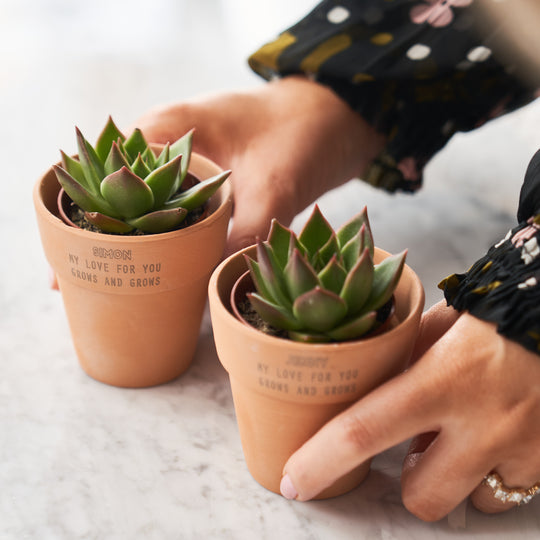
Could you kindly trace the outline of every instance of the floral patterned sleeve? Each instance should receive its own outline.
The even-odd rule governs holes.
[[[249,66],[266,79],[294,74],[303,74],[331,88],[377,130],[387,136],[386,148],[373,163],[365,179],[372,184],[390,191],[414,191],[421,186],[423,167],[455,132],[472,130],[493,118],[522,106],[534,98],[534,89],[513,75],[513,66],[500,62],[494,51],[494,39],[499,29],[491,26],[489,34],[476,32],[477,14],[474,0],[324,0],[302,20],[249,57]],[[495,322],[501,333],[540,354],[540,151],[529,166],[521,195],[517,226],[464,274],[453,274],[440,284],[448,303],[459,310],[467,310],[479,318]]]
[[[390,191],[414,191],[420,187],[424,166],[455,132],[470,130],[499,115],[522,106],[533,99],[533,91],[512,75],[511,67],[498,62],[490,47],[497,28],[491,28],[490,35],[475,32],[474,0],[324,0],[302,20],[259,49],[248,59],[251,68],[266,79],[294,74],[304,74],[331,88],[376,129],[387,136],[387,147],[372,164],[364,180]]]
[[[511,230],[464,274],[455,274],[443,280],[439,286],[444,291],[447,302],[458,310],[467,310],[476,317],[496,323],[500,333],[540,355],[540,178],[540,149],[529,164],[521,192],[518,213],[518,226]]]

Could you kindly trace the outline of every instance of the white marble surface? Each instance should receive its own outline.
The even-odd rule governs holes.
[[[540,498],[522,509],[498,516],[486,516],[465,505],[439,523],[425,524],[408,513],[401,504],[398,477],[404,447],[395,448],[376,458],[370,478],[354,492],[330,501],[293,504],[263,489],[251,479],[243,460],[227,378],[216,357],[209,320],[205,317],[194,365],[183,377],[169,384],[146,390],[120,390],[93,381],[78,368],[59,295],[47,287],[47,269],[38,237],[31,202],[31,188],[40,173],[58,158],[58,147],[74,151],[73,124],[79,125],[90,137],[97,134],[109,112],[124,126],[152,105],[215,90],[262,83],[246,69],[244,58],[255,46],[291,22],[311,5],[310,1],[254,3],[247,0],[156,0],[152,1],[0,0],[0,107],[3,180],[0,184],[0,248],[0,539],[249,539],[385,539],[507,538],[536,539],[540,533]],[[428,306],[441,298],[435,284],[448,273],[464,269],[491,243],[513,225],[519,186],[528,160],[540,143],[540,103],[536,103],[475,133],[458,137],[428,166],[425,190],[415,196],[389,196],[354,181],[320,199],[320,205],[337,225],[367,202],[378,245],[391,251],[409,247],[409,262],[425,282]]]

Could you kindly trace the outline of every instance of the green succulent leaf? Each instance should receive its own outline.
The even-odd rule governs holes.
[[[386,259],[375,267],[373,261],[374,246],[366,209],[350,220],[335,233],[316,205],[298,238],[292,231],[273,219],[267,241],[257,243],[257,262],[248,257],[248,266],[260,298],[273,306],[271,316],[277,318],[275,310],[282,310],[293,317],[301,327],[287,330],[290,339],[306,342],[344,341],[358,338],[378,327],[377,311],[389,301],[399,281],[403,269],[406,252]],[[265,309],[259,313],[265,318]]]
[[[97,196],[90,192],[78,182],[67,172],[62,168],[54,164],[53,168],[60,184],[71,199],[76,204],[84,210],[92,212],[94,211],[106,213],[107,214],[114,213],[112,209],[100,195]]]
[[[132,226],[145,232],[152,233],[160,233],[170,231],[178,227],[188,214],[187,210],[180,208],[154,211],[143,215],[137,218],[125,220]]]
[[[275,304],[276,301],[270,290],[266,285],[266,283],[261,273],[258,263],[250,257],[244,254],[245,261],[250,272],[251,277],[255,287],[260,296],[261,296],[269,302]]]
[[[296,319],[301,322],[303,327],[307,330],[313,330],[317,332],[325,332],[336,326],[345,316],[347,312],[347,307],[344,300],[334,293],[317,286],[316,288],[301,295],[294,301],[292,311]]]
[[[95,195],[99,194],[101,180],[104,178],[104,170],[103,165],[96,153],[94,149],[84,137],[78,128],[76,128],[79,161],[82,167],[86,179],[87,189]]]
[[[322,333],[310,333],[301,331],[289,330],[288,332],[288,336],[291,340],[303,343],[327,343],[332,341],[329,335]]]
[[[133,161],[130,156],[126,150],[124,145],[124,141],[120,138],[116,141],[118,148],[124,157],[127,163],[131,164]]]
[[[179,155],[183,156],[179,180],[176,190],[180,188],[189,168],[192,148],[193,135],[195,130],[192,129],[170,146],[170,155],[171,159]]]
[[[363,224],[358,233],[347,242],[341,251],[344,266],[347,271],[350,271],[364,250],[365,227]]]
[[[334,255],[327,264],[318,274],[319,279],[324,288],[330,290],[336,294],[340,294],[347,275],[346,271],[341,264],[340,264],[336,255]]]
[[[275,299],[276,303],[282,306],[288,310],[292,309],[292,302],[288,296],[286,284],[274,254],[270,246],[266,243],[258,242],[256,250],[257,254],[257,260],[261,275],[272,297]]]
[[[317,276],[314,270],[311,266],[300,253],[298,249],[295,249],[285,268],[283,273],[288,292],[290,298],[295,298],[321,285]]]
[[[317,266],[315,268],[319,271],[325,266],[326,266],[333,256],[339,254],[340,251],[338,241],[335,233],[333,231],[331,235],[327,241],[318,251],[319,255],[316,262]]]
[[[121,234],[129,232],[133,230],[133,227],[127,223],[123,221],[98,212],[85,212],[85,216],[88,221],[103,231],[115,234]]]
[[[111,147],[109,152],[105,160],[104,165],[104,174],[107,175],[119,170],[123,167],[131,168],[129,164],[121,150],[117,142],[111,143]]]
[[[182,156],[177,156],[177,157],[161,166],[153,171],[145,178],[145,182],[152,190],[154,197],[154,204],[155,208],[161,208],[173,193],[177,177],[179,173]]]
[[[122,217],[127,219],[138,217],[152,209],[154,201],[152,191],[146,183],[128,169],[123,167],[118,171],[114,172],[106,177],[101,184],[101,194],[114,210],[118,214]]]
[[[59,181],[73,201],[89,214],[89,218],[102,230],[108,232],[123,233],[136,227],[147,232],[160,232],[177,228],[188,212],[201,206],[208,200],[230,175],[230,170],[203,181],[181,193],[179,188],[188,171],[192,146],[193,129],[172,144],[167,143],[158,158],[149,146],[141,130],[137,128],[126,139],[110,116],[94,147],[87,141],[80,130],[76,127],[78,158],[72,158],[62,152],[62,167],[58,167],[56,173]]]
[[[361,312],[364,305],[370,295],[374,277],[374,271],[373,262],[368,248],[365,248],[363,253],[348,274],[344,282],[343,287],[340,292],[340,297],[344,299],[348,307],[348,316],[354,316]]]
[[[134,162],[138,154],[143,154],[146,149],[148,145],[140,129],[136,128],[128,138],[124,141],[123,146],[126,152],[129,157],[129,161],[132,163]]]
[[[362,315],[355,319],[333,329],[326,333],[335,341],[345,341],[359,338],[373,329],[376,323],[376,317],[377,315],[375,311],[372,311]]]
[[[405,261],[407,250],[398,254],[387,257],[382,262],[375,266],[373,284],[370,295],[363,309],[365,311],[375,311],[389,301],[398,283],[401,276]]]
[[[145,162],[147,166],[150,170],[154,170],[156,167],[156,159],[155,155],[153,151],[150,147],[147,147],[145,151],[142,153],[142,157]]]
[[[272,303],[263,298],[256,293],[248,293],[247,296],[250,301],[252,306],[263,319],[273,326],[279,329],[290,330],[296,330],[300,328],[300,324],[289,311],[282,306]]]
[[[272,219],[270,229],[267,240],[271,247],[281,268],[285,268],[290,255],[293,251],[290,251],[291,240],[294,236],[293,232],[289,229],[281,225],[276,219]]]
[[[113,121],[111,116],[109,116],[107,123],[99,136],[95,146],[96,152],[102,163],[104,163],[109,153],[112,143],[118,140],[118,139],[125,140],[125,136],[120,131]]]
[[[155,167],[160,167],[167,163],[170,159],[170,147],[169,143],[166,143],[163,148],[161,152],[155,161]]]
[[[183,192],[177,197],[169,201],[163,205],[163,208],[169,208],[182,207],[190,211],[202,205],[214,194],[230,175],[232,171],[228,170],[221,173],[215,176],[202,181]]]
[[[311,214],[299,235],[298,238],[301,244],[305,247],[311,259],[323,244],[324,245],[329,240],[333,232],[332,228],[328,221],[324,217],[316,204]]]
[[[89,189],[84,173],[83,169],[80,163],[77,159],[72,158],[66,154],[61,150],[61,158],[62,168],[67,172],[78,182],[87,189]]]
[[[372,233],[370,228],[369,223],[366,223],[364,227],[360,230],[362,237],[362,245],[365,250],[365,248],[369,249],[370,254],[373,259],[374,255],[374,243]]]
[[[372,235],[366,207],[364,207],[362,211],[340,227],[336,234],[338,239],[339,244],[342,250],[348,242],[357,235],[363,224],[366,228],[367,237],[364,243],[366,247],[369,247],[372,258],[374,254],[374,247]]]
[[[139,153],[137,157],[130,167],[131,171],[140,178],[144,180],[150,174],[150,170],[143,159],[141,154]]]

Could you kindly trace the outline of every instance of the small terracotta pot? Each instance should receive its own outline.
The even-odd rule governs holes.
[[[417,335],[424,302],[424,291],[418,276],[406,265],[395,293],[395,311],[390,329],[370,338],[342,343],[320,344],[306,344],[267,335],[238,320],[232,312],[230,297],[234,284],[247,269],[244,252],[255,258],[255,245],[224,260],[212,274],[209,285],[209,302],[215,341],[219,359],[229,374],[240,435],[247,466],[255,480],[271,491],[278,493],[283,469],[287,459],[328,421],[373,389],[404,369],[409,359]],[[343,494],[360,484],[369,471],[369,462],[365,462],[321,493],[317,498],[325,498]],[[389,254],[376,248],[374,262],[379,262]]]
[[[60,219],[57,202],[60,186],[51,168],[35,185],[33,196],[39,230],[46,257],[57,276],[74,344],[81,366],[88,375],[104,383],[125,387],[143,387],[157,385],[176,378],[188,368],[194,355],[206,299],[207,284],[211,273],[222,257],[232,207],[231,186],[227,180],[210,200],[208,217],[186,228],[166,233],[140,236],[125,236],[96,233],[68,226]],[[192,154],[190,171],[201,179],[212,176],[222,171],[217,165],[200,155]]]

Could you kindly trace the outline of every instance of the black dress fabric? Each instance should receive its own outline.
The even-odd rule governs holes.
[[[443,280],[439,286],[444,292],[447,302],[458,310],[466,310],[479,318],[496,323],[500,333],[520,343],[528,349],[540,354],[540,149],[529,163],[521,193],[518,214],[519,225],[513,229],[499,242],[490,248],[485,256],[480,259],[464,274],[455,274]]]
[[[294,74],[303,74],[331,88],[378,131],[388,136],[386,148],[374,162],[364,180],[389,191],[416,191],[421,185],[423,168],[431,157],[458,131],[467,131],[478,127],[490,119],[520,107],[533,99],[533,91],[511,75],[512,67],[498,62],[489,45],[498,31],[492,27],[490,35],[476,31],[473,0],[324,0],[302,20],[259,49],[248,60],[252,69],[266,79]]]
[[[421,185],[423,168],[429,160],[456,132],[472,130],[489,120],[520,107],[534,99],[534,89],[515,76],[513,66],[499,61],[490,46],[499,28],[491,28],[490,33],[480,33],[475,25],[474,0],[324,0],[302,20],[256,51],[248,60],[252,69],[267,80],[294,74],[302,74],[331,88],[378,131],[387,136],[387,146],[372,164],[364,180],[389,191],[416,191]],[[540,355],[540,151],[531,161],[521,193],[518,215],[519,225],[493,247],[465,273],[452,275],[440,283],[448,303],[459,310],[467,310],[479,318],[497,323],[498,331]]]

